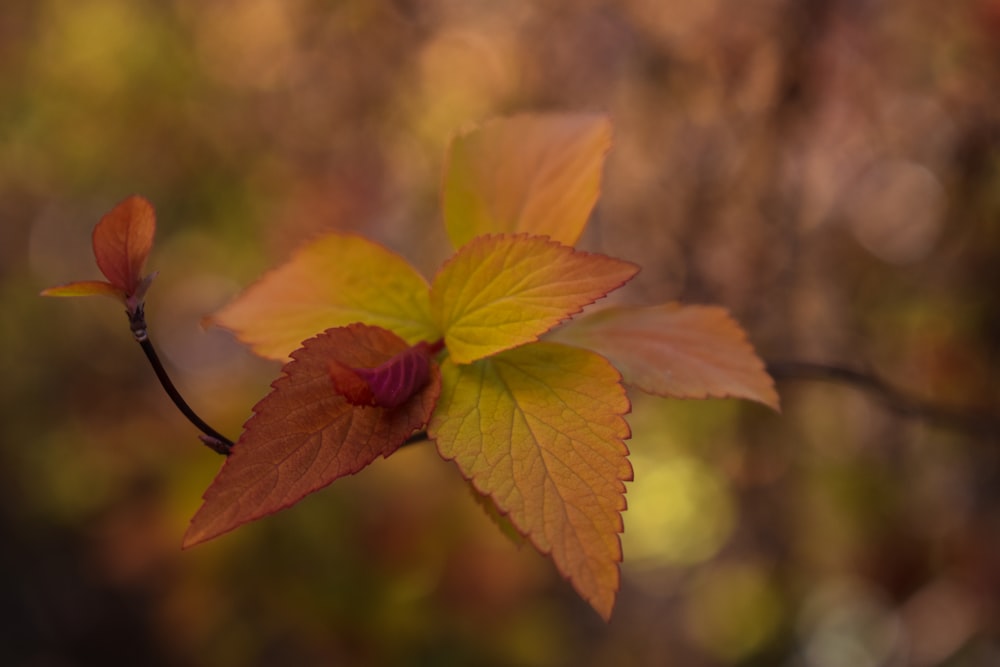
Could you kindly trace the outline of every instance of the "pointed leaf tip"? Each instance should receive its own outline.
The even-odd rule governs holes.
[[[395,409],[353,406],[331,388],[329,365],[331,360],[350,368],[375,368],[409,349],[397,335],[380,328],[357,324],[346,327],[330,329],[302,344],[272,386],[272,391],[254,407],[254,413],[215,480],[204,494],[204,502],[192,520],[184,539],[185,548],[212,539],[241,525],[293,505],[307,495],[348,474],[356,473],[380,456],[392,454],[410,435],[426,426],[440,393],[440,374],[433,363],[428,367],[429,377],[425,385]]]

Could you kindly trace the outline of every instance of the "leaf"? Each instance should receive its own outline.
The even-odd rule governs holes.
[[[283,375],[273,383],[271,392],[254,407],[254,413],[217,477],[204,495],[204,503],[192,520],[184,540],[185,548],[203,542],[249,522],[290,506],[342,476],[356,473],[380,456],[389,456],[415,431],[426,426],[440,391],[440,376],[436,366],[431,366],[428,384],[397,409],[352,406],[334,390],[327,368],[331,360],[353,367],[376,367],[407,349],[407,344],[396,335],[380,328],[357,324],[344,328],[332,328],[305,342],[283,369]]]
[[[99,268],[111,284],[129,296],[134,294],[142,279],[142,272],[152,247],[155,230],[155,213],[151,204],[141,196],[133,195],[121,202],[100,220],[93,230],[92,239],[94,253]]]
[[[731,397],[751,399],[779,411],[780,401],[771,378],[741,328],[724,308],[712,306],[685,306],[674,303],[644,308],[615,307],[581,317],[553,334],[551,339],[593,350],[606,357],[620,370],[626,382],[652,394],[680,398]]]
[[[619,583],[621,512],[626,508],[624,482],[633,478],[624,441],[631,434],[623,416],[631,408],[617,372],[606,360],[592,352],[558,344],[543,342],[516,348],[466,366],[446,360],[442,367],[442,395],[427,431],[444,458],[453,459],[478,492],[490,496],[500,510],[543,554],[550,554],[558,569],[605,620],[610,616]]]
[[[104,281],[78,281],[44,289],[41,293],[42,296],[65,297],[94,296],[96,295],[107,296],[120,300],[125,298],[123,294],[120,290],[109,283]]]
[[[443,210],[447,234],[456,248],[483,234],[520,232],[547,236],[566,245],[575,245],[599,196],[602,166],[611,144],[611,124],[607,116],[596,114],[540,114],[516,116],[492,121],[453,139],[447,154],[443,186]]]
[[[97,265],[108,281],[77,281],[45,289],[41,292],[42,296],[68,297],[87,296],[107,296],[125,303],[130,313],[135,312],[141,305],[147,289],[155,276],[142,277],[143,268],[151,250],[155,231],[155,213],[151,203],[136,194],[118,204],[98,222],[92,233],[92,245]]]
[[[404,403],[418,391],[426,385],[430,378],[431,368],[431,359],[430,346],[425,342],[421,342],[413,347],[409,347],[378,366],[373,368],[352,368],[332,359],[330,363],[330,374],[336,390],[354,405],[369,405],[387,408],[394,408]]]
[[[629,281],[639,270],[635,264],[601,255],[581,252],[541,237],[514,235],[478,237],[462,248],[442,268],[434,280],[430,295],[430,306],[433,317],[444,334],[450,357],[457,363],[467,363],[534,340],[560,322],[579,312],[586,306]]]
[[[283,360],[306,339],[325,329],[359,322],[379,326],[394,332],[410,343],[440,338],[430,319],[426,280],[402,258],[381,246],[358,236],[331,234],[315,241],[299,250],[289,262],[266,274],[208,320],[232,331],[257,354],[264,357]]]

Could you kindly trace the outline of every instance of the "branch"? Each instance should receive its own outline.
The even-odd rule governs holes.
[[[881,401],[889,410],[903,416],[920,419],[947,428],[982,435],[1000,433],[1000,418],[985,412],[944,406],[910,396],[896,389],[874,374],[841,365],[782,360],[767,362],[767,370],[775,380],[814,380],[845,384],[869,393]]]
[[[130,325],[134,338],[140,345],[152,367],[161,385],[175,405],[188,420],[203,433],[198,437],[204,444],[214,451],[222,455],[229,456],[234,443],[214,429],[198,416],[187,403],[174,385],[161,362],[149,338],[144,316],[144,308],[140,305],[133,311],[128,311]]]

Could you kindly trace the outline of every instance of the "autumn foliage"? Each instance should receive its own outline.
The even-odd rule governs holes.
[[[73,282],[43,290],[42,295],[59,297],[102,295],[121,301],[131,312],[141,304],[146,291],[155,274],[143,278],[142,273],[152,248],[155,231],[155,214],[152,205],[145,199],[139,196],[131,196],[122,202],[100,220],[93,230],[92,242],[95,258],[99,268],[107,280],[103,281],[90,280]]]
[[[190,547],[291,505],[342,476],[353,474],[423,433],[485,499],[555,565],[602,617],[610,618],[618,587],[625,485],[634,475],[628,459],[628,386],[657,395],[681,398],[737,397],[779,407],[773,384],[742,330],[723,308],[674,304],[583,311],[630,280],[640,269],[630,262],[574,249],[599,194],[604,159],[611,145],[611,124],[602,114],[523,115],[488,123],[457,136],[449,149],[443,181],[442,206],[445,229],[456,251],[429,282],[403,258],[362,237],[332,233],[306,245],[208,320],[231,331],[259,355],[287,362],[268,395],[257,406],[190,525],[183,544]],[[133,196],[109,213],[94,232],[95,255],[108,283],[81,282],[45,291],[54,295],[105,293],[140,303],[146,284],[139,276],[152,242],[152,207]]]

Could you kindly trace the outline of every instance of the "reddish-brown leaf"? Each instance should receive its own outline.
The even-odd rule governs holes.
[[[553,334],[552,339],[591,349],[606,357],[618,368],[626,382],[652,394],[680,398],[732,397],[754,400],[778,410],[780,402],[774,383],[741,328],[724,308],[712,306],[684,306],[675,303],[643,308],[611,308],[580,318]]]
[[[93,249],[98,266],[110,283],[128,296],[133,296],[142,280],[141,274],[151,249],[155,232],[155,213],[151,204],[141,196],[133,195],[124,200],[103,217],[95,227],[92,236]]]
[[[389,456],[414,432],[427,424],[440,392],[440,375],[436,366],[430,365],[428,382],[407,401],[395,409],[352,405],[334,389],[329,370],[331,361],[353,368],[375,368],[410,348],[395,334],[377,327],[358,324],[330,329],[305,342],[283,369],[283,375],[273,383],[271,393],[256,405],[253,414],[218,476],[206,492],[203,505],[195,515],[185,537],[184,546],[189,547],[287,507],[338,478],[359,471],[380,456]]]

